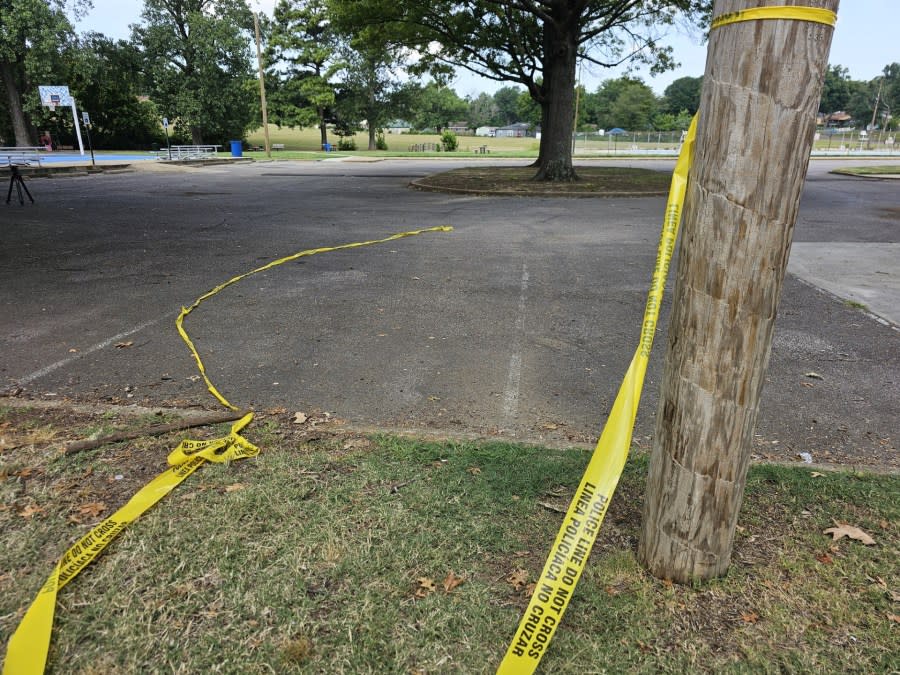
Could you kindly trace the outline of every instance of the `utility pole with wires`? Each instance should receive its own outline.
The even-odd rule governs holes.
[[[271,159],[271,147],[269,135],[267,111],[267,105],[265,91],[263,62],[262,61],[260,31],[258,13],[254,11],[254,21],[259,83],[262,119],[266,156]]]
[[[877,117],[877,113],[881,98],[885,78],[882,75],[880,82],[873,109],[873,113],[867,136],[867,149],[871,149],[871,139],[875,129],[875,125]]]

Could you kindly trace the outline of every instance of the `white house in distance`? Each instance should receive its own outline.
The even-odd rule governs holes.
[[[526,123],[519,122],[507,126],[501,127],[496,129],[495,134],[496,137],[513,137],[518,138],[527,137],[530,125]]]
[[[411,130],[411,124],[404,120],[398,119],[399,120],[394,120],[388,123],[385,128],[388,134],[400,134],[409,133]]]
[[[475,135],[481,137],[494,137],[496,134],[497,127],[493,126],[482,126],[475,129]]]
[[[458,135],[470,135],[469,127],[467,122],[463,121],[459,121],[450,123],[445,129],[450,131]]]

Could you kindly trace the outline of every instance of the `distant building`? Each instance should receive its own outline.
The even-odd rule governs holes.
[[[411,130],[411,124],[403,119],[398,119],[390,122],[386,125],[385,129],[388,134],[400,134],[409,133]]]
[[[852,121],[852,116],[844,111],[836,111],[825,116],[824,123],[826,127],[841,127],[845,126]]]
[[[494,137],[496,134],[497,126],[482,126],[475,129],[475,136],[486,137]]]
[[[510,137],[521,138],[531,135],[529,134],[530,124],[521,122],[497,128],[495,132],[495,137]]]
[[[464,121],[450,123],[445,129],[450,131],[458,135],[470,135],[471,133],[468,123]]]

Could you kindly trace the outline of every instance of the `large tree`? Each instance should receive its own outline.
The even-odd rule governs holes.
[[[329,112],[335,101],[335,87],[331,80],[340,65],[338,56],[339,40],[333,29],[325,0],[280,0],[275,7],[271,35],[267,51],[267,60],[277,75],[278,87],[272,97],[271,108],[275,122],[301,127],[316,124],[320,131],[320,141],[323,146],[327,143],[327,123]]]
[[[848,69],[840,65],[830,65],[825,75],[823,89],[819,107],[819,111],[827,114],[839,111],[846,110],[852,93],[851,81]]]
[[[155,104],[146,98],[146,83],[143,71],[143,58],[136,46],[123,40],[116,41],[98,33],[88,33],[81,36],[69,62],[67,81],[78,103],[79,110],[89,112],[92,125],[91,135],[94,146],[120,149],[135,148],[149,148],[151,144],[161,142],[163,134],[159,122],[159,117]]]
[[[687,76],[676,79],[665,89],[661,103],[664,112],[677,115],[682,111],[686,111],[691,115],[695,114],[699,108],[700,97],[703,77],[691,77]]]
[[[493,97],[489,93],[482,92],[476,98],[471,98],[468,102],[468,121],[473,128],[484,126],[494,125],[498,114],[498,109]]]
[[[7,104],[7,122],[11,129],[0,129],[0,136],[4,136],[11,131],[17,146],[31,146],[36,144],[35,130],[29,113],[39,110],[38,84],[65,84],[53,80],[60,72],[63,61],[62,55],[70,47],[74,37],[72,27],[65,13],[66,0],[0,0],[0,78],[3,88],[3,97]],[[76,10],[85,7],[85,3],[76,3]]]
[[[646,118],[654,113],[656,103],[655,96],[650,88],[640,80],[626,76],[618,78],[604,80],[598,87],[596,92],[586,95],[583,106],[586,121],[605,129],[619,127],[630,130],[646,128]],[[638,107],[642,110],[632,110],[632,107]]]
[[[446,65],[465,68],[491,80],[521,83],[541,109],[542,133],[536,178],[542,180],[575,180],[571,154],[576,66],[579,59],[605,68],[629,61],[647,62],[656,72],[672,65],[671,49],[658,44],[661,30],[681,16],[698,20],[709,9],[709,0],[330,0],[345,24],[354,25],[367,22],[393,27],[393,37],[423,54],[422,65]]]
[[[134,40],[143,50],[148,63],[152,94],[162,114],[174,120],[176,132],[187,137],[195,144],[202,144],[205,140],[223,142],[231,138],[242,138],[253,117],[252,105],[253,89],[246,84],[251,75],[251,32],[253,28],[252,15],[244,0],[144,0],[143,24],[134,28]]]
[[[881,89],[880,104],[876,121],[886,129],[896,129],[898,114],[900,110],[900,63],[895,62],[886,66],[883,70],[882,80],[880,84]]]
[[[410,101],[411,109],[411,121],[416,129],[424,129],[429,128],[439,130],[449,125],[459,121],[465,120],[469,109],[469,104],[458,96],[454,90],[437,82],[430,82],[414,93]]]
[[[497,108],[497,116],[495,123],[501,126],[509,125],[519,121],[519,97],[524,91],[517,87],[506,86],[499,89],[494,93],[494,102]]]
[[[377,136],[390,119],[408,114],[411,100],[416,84],[404,78],[398,64],[405,62],[403,49],[390,44],[380,30],[371,27],[358,30],[344,48],[341,57],[341,67],[336,77],[339,81],[336,104],[337,122],[342,128],[354,128],[364,123],[368,130],[368,150],[377,150]]]

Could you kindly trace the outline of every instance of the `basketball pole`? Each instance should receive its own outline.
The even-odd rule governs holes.
[[[74,97],[72,97],[71,102],[71,106],[73,117],[74,125],[79,146],[81,156],[84,156],[85,154],[79,122],[77,117],[76,104]]]

